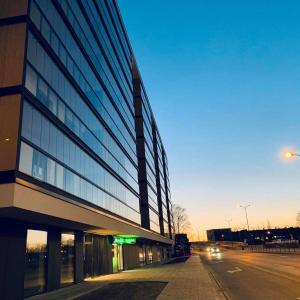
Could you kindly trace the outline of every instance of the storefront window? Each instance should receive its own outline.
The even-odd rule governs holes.
[[[150,248],[147,248],[148,259],[148,263],[151,264],[153,263],[153,258],[152,247],[148,247]]]
[[[28,230],[27,233],[26,251],[25,260],[25,265],[24,288],[24,297],[26,297],[43,292],[45,291],[46,273],[47,251],[47,232],[43,231],[35,230]]]
[[[160,262],[161,260],[161,248],[158,248],[157,251],[157,261]]]
[[[141,247],[140,246],[139,253],[139,260],[140,266],[144,266],[146,263],[146,257],[145,248]]]
[[[72,284],[74,281],[74,260],[75,248],[74,243],[75,239],[74,234],[66,233],[62,233],[61,238],[61,286],[66,286],[64,285]]]

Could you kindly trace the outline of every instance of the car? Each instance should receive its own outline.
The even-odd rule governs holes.
[[[208,247],[207,250],[208,252],[213,253],[219,253],[220,251],[221,250],[217,247]]]

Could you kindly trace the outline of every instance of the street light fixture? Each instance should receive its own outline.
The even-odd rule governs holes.
[[[247,204],[249,205],[240,205],[241,208],[244,208],[245,212],[245,214],[247,226],[248,232],[249,230],[249,225],[247,212],[247,208],[251,206],[251,204]]]
[[[300,154],[294,152],[288,151],[284,153],[284,157],[287,159],[291,159],[297,156],[300,156]]]

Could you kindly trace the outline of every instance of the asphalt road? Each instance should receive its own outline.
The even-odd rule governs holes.
[[[300,299],[300,255],[256,253],[248,253],[240,250],[232,251],[224,251],[215,255],[208,253],[202,253],[201,258],[204,264],[211,273],[228,299],[237,300],[290,300]]]

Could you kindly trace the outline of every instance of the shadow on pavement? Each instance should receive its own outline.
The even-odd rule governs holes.
[[[143,282],[133,282],[111,283],[103,287],[84,295],[74,298],[77,300],[113,300],[111,299],[118,300],[123,300],[127,299],[134,300],[155,300],[167,284],[167,282],[153,281],[145,281]]]
[[[183,257],[179,257],[175,258],[165,264],[171,264],[184,262],[191,256],[181,256]]]

